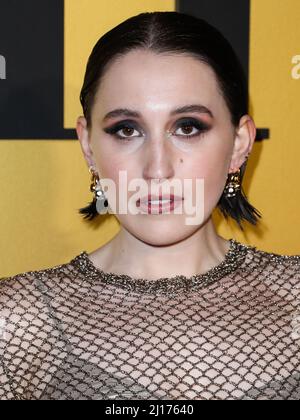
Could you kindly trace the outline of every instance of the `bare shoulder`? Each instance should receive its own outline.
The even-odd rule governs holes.
[[[53,276],[57,275],[59,271],[59,267],[64,267],[63,266],[56,266],[39,270],[29,271],[15,274],[15,275],[0,278],[0,296],[3,296],[8,293],[17,291],[21,292],[29,289],[31,290],[37,287],[37,280],[44,280],[48,278],[50,280]]]
[[[28,381],[28,368],[34,358],[37,364],[41,354],[47,355],[55,343],[49,339],[54,336],[56,325],[53,319],[53,302],[59,295],[59,291],[64,289],[64,279],[68,277],[68,263],[44,269],[21,273],[8,277],[0,278],[0,400],[22,398],[24,390],[30,385]]]
[[[70,281],[70,271],[68,268],[70,263],[66,261],[66,263],[38,270],[34,270],[20,273],[12,276],[0,278],[0,317],[3,312],[11,314],[14,312],[20,312],[24,313],[25,310],[32,313],[43,306],[47,292],[52,290],[54,294],[58,284],[61,288],[63,282]],[[39,304],[35,303],[39,300]]]
[[[299,270],[300,262],[300,255],[296,254],[297,255],[289,255],[266,251],[255,247],[252,247],[254,257],[267,263],[275,265],[281,265],[287,267],[293,267],[296,271]]]
[[[300,288],[300,255],[291,255],[269,252],[256,248],[251,254],[251,260],[249,264],[249,269],[254,279],[258,274],[260,278],[274,290],[276,290],[283,296],[288,296],[293,300],[299,304]]]

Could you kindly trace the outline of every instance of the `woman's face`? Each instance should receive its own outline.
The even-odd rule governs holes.
[[[192,57],[180,55],[159,55],[145,50],[138,50],[130,52],[110,65],[102,80],[97,93],[92,111],[92,127],[90,131],[77,128],[83,152],[89,166],[93,165],[102,178],[113,180],[117,189],[116,203],[119,203],[119,171],[125,171],[128,185],[132,179],[142,179],[149,187],[149,193],[158,192],[150,189],[152,179],[157,188],[165,181],[179,180],[183,187],[186,179],[192,180],[192,184],[182,191],[183,198],[195,205],[203,202],[203,215],[201,224],[186,224],[186,218],[191,216],[186,213],[182,202],[183,214],[161,213],[153,210],[153,214],[144,212],[140,214],[115,214],[122,226],[133,235],[143,241],[153,245],[165,245],[181,241],[194,233],[208,220],[224,189],[230,167],[237,170],[249,148],[249,138],[235,146],[236,131],[231,122],[229,111],[219,91],[214,73],[208,66]],[[106,114],[117,109],[128,109],[140,115],[116,114],[105,118]],[[203,179],[204,185],[203,195],[196,197],[196,179]],[[172,110],[196,104],[201,108],[174,114]],[[128,199],[138,191],[124,191]],[[106,195],[110,203],[109,191]],[[81,116],[81,123],[85,121]]]

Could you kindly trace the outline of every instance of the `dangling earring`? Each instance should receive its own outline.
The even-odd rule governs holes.
[[[229,180],[228,180],[224,190],[224,193],[227,198],[231,198],[236,196],[239,191],[241,187],[240,170],[240,168],[237,172],[229,174]]]
[[[105,194],[100,184],[100,181],[99,176],[93,169],[93,167],[89,167],[89,172],[92,174],[91,179],[90,192],[94,192],[95,196],[94,199],[96,202],[96,207],[97,211],[99,214],[103,214],[107,213],[108,203],[107,198],[106,200]]]

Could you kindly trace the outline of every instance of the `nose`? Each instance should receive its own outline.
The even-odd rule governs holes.
[[[150,180],[155,179],[159,180],[166,179],[170,179],[174,177],[174,154],[172,151],[170,143],[162,135],[162,138],[157,140],[149,140],[144,150],[143,162],[144,162],[143,172],[143,176],[145,180]]]

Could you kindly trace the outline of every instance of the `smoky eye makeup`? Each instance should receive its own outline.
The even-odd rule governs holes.
[[[111,126],[103,128],[103,131],[107,134],[111,135],[119,139],[125,139],[125,141],[127,137],[133,137],[131,136],[130,135],[130,131],[133,130],[141,131],[137,123],[131,120],[123,120],[114,124]],[[119,135],[118,132],[123,130],[129,130],[129,134],[128,132],[127,135],[123,136]],[[136,137],[138,136],[133,136]]]
[[[210,130],[211,126],[207,123],[194,118],[189,117],[183,118],[176,122],[175,127],[175,133],[176,133],[178,129],[182,129],[184,134],[174,134],[178,137],[189,138],[197,137],[204,134],[209,130]],[[189,129],[191,128],[195,128],[197,133],[189,134],[184,133],[184,132],[187,128]]]
[[[169,132],[171,136],[174,136],[179,138],[185,140],[196,138],[204,134],[211,129],[211,125],[195,118],[190,117],[186,117],[178,120]],[[131,120],[123,120],[108,127],[103,128],[103,131],[117,139],[124,141],[131,141],[135,138],[139,138],[144,136],[144,132],[135,121]],[[186,133],[185,129],[192,130],[192,134]],[[182,134],[177,134],[178,130],[182,130]],[[120,135],[119,132],[123,132],[124,135]],[[138,134],[133,135],[136,130]]]

